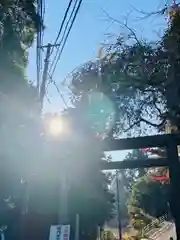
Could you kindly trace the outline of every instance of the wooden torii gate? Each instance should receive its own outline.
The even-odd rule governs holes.
[[[163,135],[148,136],[135,138],[104,140],[103,145],[104,151],[114,151],[123,150],[140,149],[152,147],[164,147],[167,153],[167,157],[165,158],[138,160],[130,160],[114,162],[105,162],[107,161],[102,162],[101,169],[104,170],[125,169],[144,168],[158,167],[167,166],[169,167],[170,181],[170,197],[169,201],[170,205],[170,209],[173,216],[176,228],[177,240],[180,240],[180,162],[179,160],[177,146],[180,145],[180,134],[167,134]]]

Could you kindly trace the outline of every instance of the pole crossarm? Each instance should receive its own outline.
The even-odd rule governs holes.
[[[166,134],[162,135],[157,135],[141,137],[134,138],[118,139],[111,139],[104,140],[103,145],[103,150],[106,151],[113,151],[124,150],[139,149],[153,147],[165,147],[169,144],[172,143],[175,145],[180,145],[180,134]]]
[[[112,162],[104,161],[101,162],[101,170],[107,170],[124,169],[130,169],[143,168],[160,167],[168,166],[168,159],[166,158],[147,158],[149,159],[134,160],[116,161]]]

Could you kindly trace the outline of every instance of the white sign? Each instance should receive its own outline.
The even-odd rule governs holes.
[[[50,231],[49,240],[69,240],[70,234],[70,225],[53,225],[55,226],[51,226]]]

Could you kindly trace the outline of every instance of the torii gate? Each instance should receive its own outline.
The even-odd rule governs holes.
[[[180,134],[167,134],[163,135],[158,135],[142,137],[134,138],[120,139],[104,140],[103,147],[104,151],[115,151],[122,150],[139,149],[153,147],[166,147],[167,156],[166,158],[162,158],[138,160],[130,160],[114,162],[105,162],[107,161],[102,162],[101,169],[104,170],[125,169],[144,168],[159,167],[168,166],[170,175],[170,209],[174,219],[176,228],[177,240],[180,240],[180,188],[178,187],[180,183],[180,162],[179,160],[177,146],[180,145]]]

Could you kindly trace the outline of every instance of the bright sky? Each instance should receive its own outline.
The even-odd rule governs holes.
[[[128,26],[132,27],[136,29],[137,35],[144,38],[153,40],[153,39],[157,38],[162,31],[165,22],[162,17],[155,17],[144,20],[139,20],[138,17],[144,17],[135,9],[149,13],[155,11],[159,8],[164,6],[165,0],[153,0],[149,1],[139,0],[83,0],[83,4],[70,35],[56,71],[53,77],[64,93],[67,100],[68,100],[67,90],[61,87],[60,84],[68,73],[72,71],[76,67],[85,62],[96,58],[100,43],[107,41],[107,37],[105,34],[110,33],[118,35],[119,32],[126,32],[128,31],[117,24],[112,24],[103,11],[104,9],[111,16],[123,22],[127,19]],[[69,0],[46,0],[45,26],[46,26],[44,37],[44,44],[51,43],[55,40],[61,22]],[[49,95],[51,102],[51,104],[46,103],[46,111],[52,111],[61,110],[63,107],[63,103],[54,87],[50,87]],[[31,80],[36,80],[36,66],[35,49],[31,49],[29,59],[28,75]],[[122,158],[124,154],[115,153],[115,159]]]

